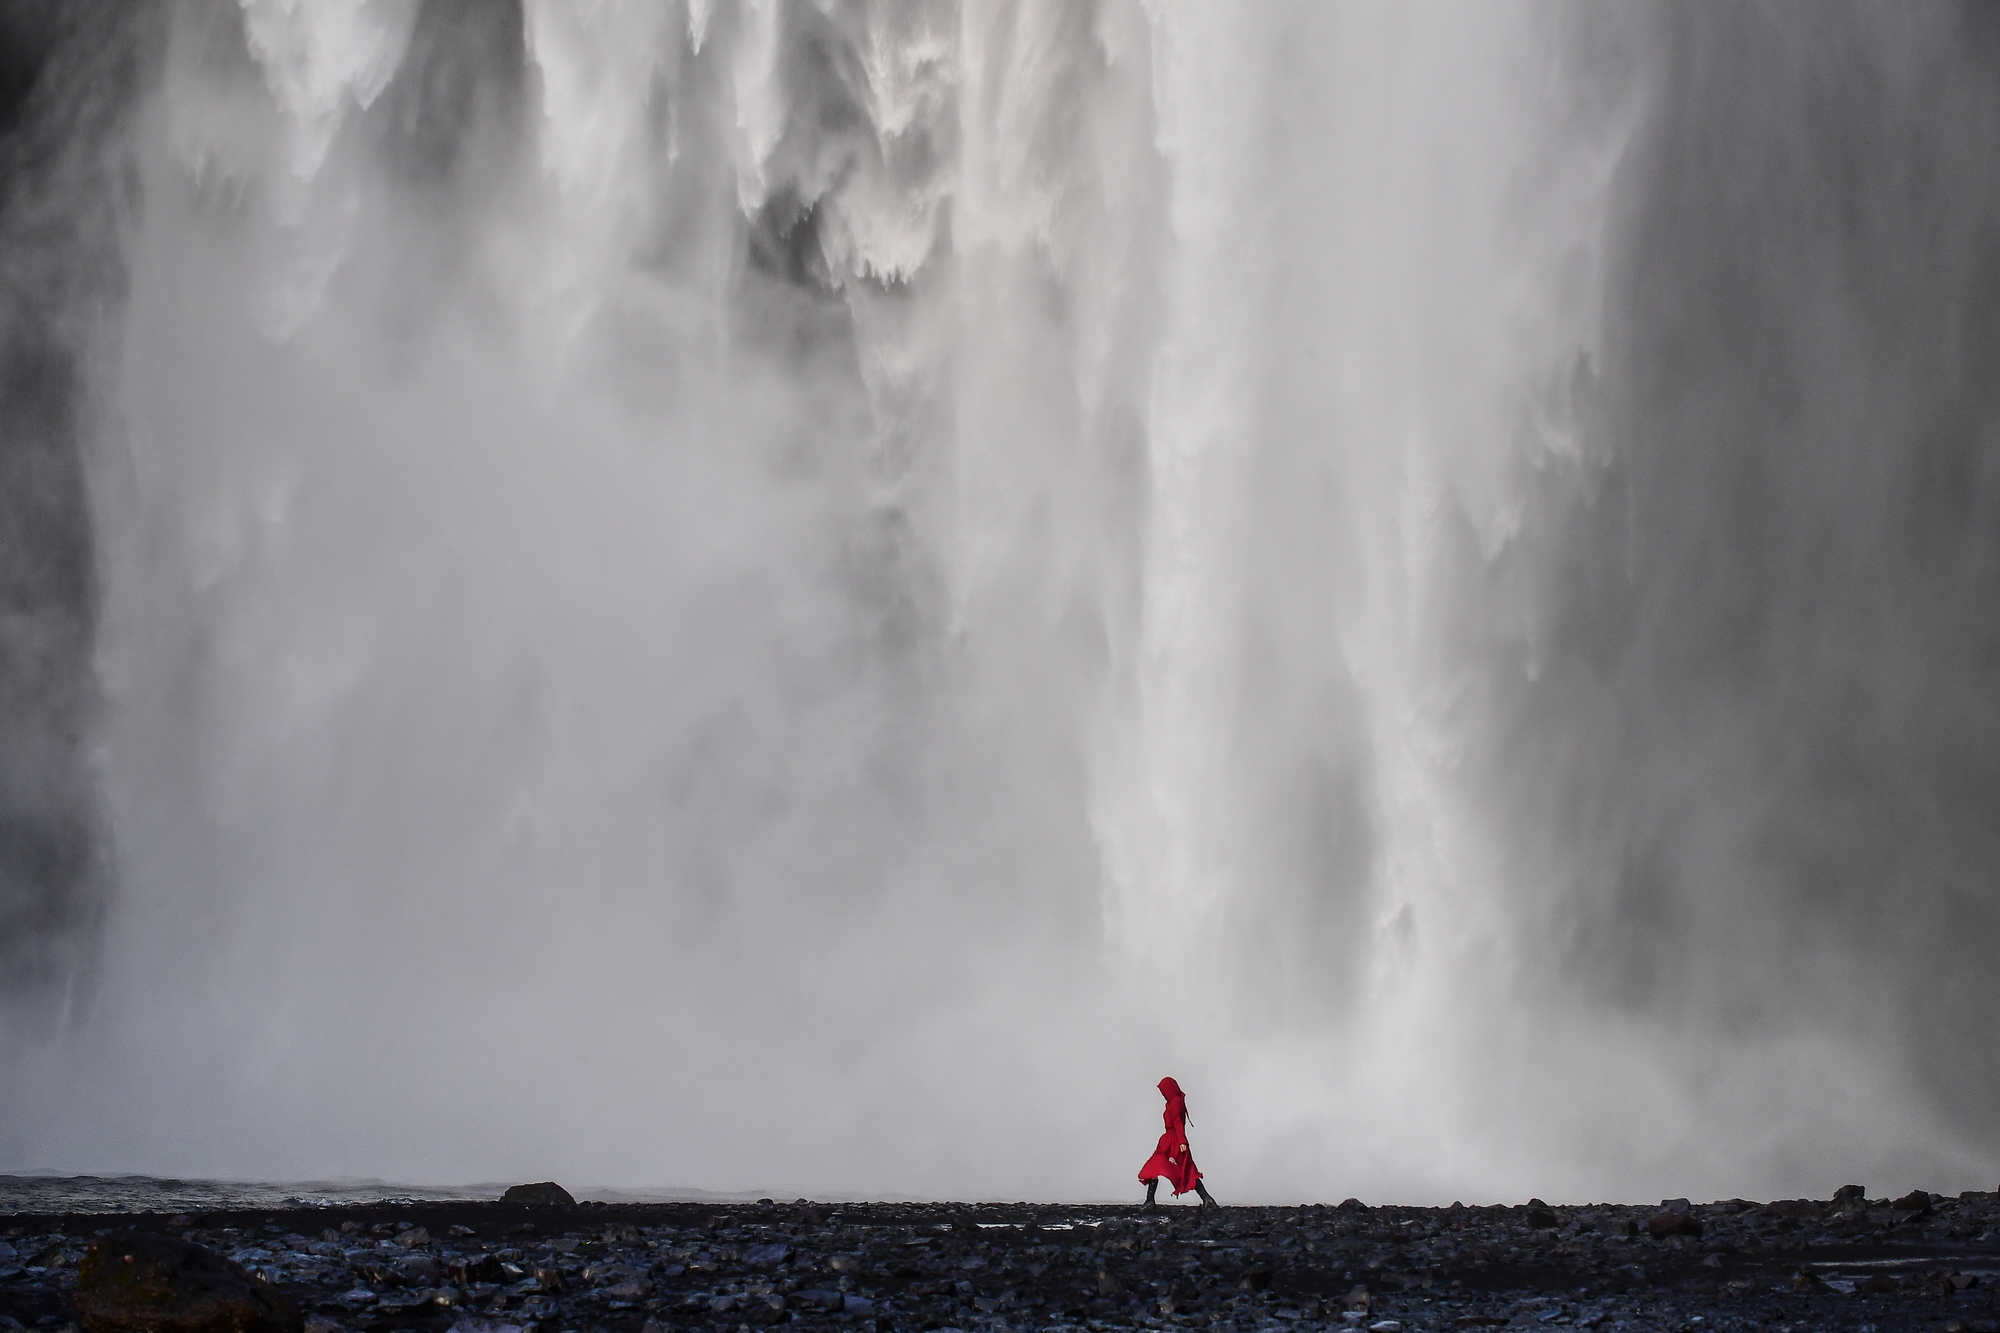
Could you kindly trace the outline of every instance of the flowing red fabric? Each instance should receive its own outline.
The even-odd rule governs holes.
[[[1161,1080],[1158,1087],[1166,1100],[1163,1116],[1165,1128],[1153,1154],[1139,1172],[1141,1182],[1157,1178],[1168,1180],[1176,1197],[1193,1190],[1202,1177],[1192,1158],[1185,1134],[1186,1106],[1184,1093],[1172,1076]]]

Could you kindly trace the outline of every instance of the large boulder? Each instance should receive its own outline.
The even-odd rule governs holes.
[[[557,1183],[552,1181],[512,1186],[504,1192],[500,1202],[530,1206],[574,1206],[575,1200],[571,1194]]]
[[[1647,1229],[1654,1238],[1663,1240],[1675,1236],[1682,1236],[1699,1241],[1703,1234],[1702,1222],[1689,1211],[1664,1210],[1649,1217],[1647,1221]]]
[[[140,1231],[119,1231],[101,1238],[88,1249],[78,1265],[74,1297],[85,1333],[303,1333],[303,1314],[273,1288],[219,1253],[177,1238]]]

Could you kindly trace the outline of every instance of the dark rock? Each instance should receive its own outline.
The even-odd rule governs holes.
[[[396,1267],[397,1276],[406,1286],[435,1286],[443,1273],[435,1258],[428,1255],[417,1255],[403,1259]]]
[[[1526,1226],[1535,1229],[1553,1229],[1560,1224],[1556,1215],[1545,1205],[1540,1205],[1535,1201],[1531,1201],[1525,1215]]]
[[[737,1312],[742,1322],[761,1327],[779,1323],[786,1318],[785,1300],[781,1295],[747,1296]]]
[[[123,1231],[103,1237],[89,1248],[78,1267],[74,1298],[84,1329],[91,1333],[303,1333],[302,1314],[272,1288],[217,1252],[178,1239],[139,1231]]]
[[[1817,1220],[1822,1214],[1822,1205],[1816,1201],[1803,1199],[1772,1201],[1764,1206],[1764,1211],[1771,1216],[1795,1220]]]
[[[452,1273],[455,1279],[463,1283],[478,1283],[505,1284],[517,1280],[520,1275],[520,1270],[489,1254],[453,1266]]]
[[[528,1206],[549,1206],[574,1207],[576,1202],[571,1194],[553,1181],[518,1185],[508,1188],[502,1195],[501,1202]]]
[[[1660,1209],[1661,1213],[1674,1214],[1689,1214],[1693,1211],[1691,1203],[1686,1197],[1661,1200]]]
[[[1837,1205],[1845,1207],[1865,1206],[1866,1198],[1865,1188],[1857,1184],[1848,1184],[1838,1188],[1833,1197],[1833,1202]]]
[[[1875,1273],[1856,1286],[1856,1290],[1871,1294],[1891,1294],[1900,1290],[1900,1285],[1894,1277],[1885,1273]]]
[[[1932,1203],[1928,1193],[1920,1189],[1912,1191],[1908,1194],[1894,1201],[1892,1206],[1899,1211],[1921,1214],[1929,1214],[1932,1210]]]
[[[837,1290],[815,1288],[801,1290],[791,1293],[788,1299],[790,1303],[798,1307],[831,1312],[841,1310],[844,1302],[843,1294]]]
[[[1962,1289],[1954,1284],[1960,1275],[1956,1269],[1928,1270],[1911,1278],[1910,1289],[1921,1294],[1935,1296],[1952,1296]]]
[[[1350,1197],[1341,1202],[1338,1206],[1338,1211],[1364,1213],[1370,1211],[1369,1207],[1356,1198]]]
[[[395,1236],[395,1243],[399,1246],[405,1248],[418,1248],[428,1245],[431,1240],[429,1232],[424,1227],[412,1227]]]
[[[1367,1312],[1371,1305],[1371,1297],[1368,1287],[1364,1284],[1357,1284],[1348,1291],[1343,1301],[1344,1308],[1350,1311]]]
[[[772,1243],[747,1247],[742,1254],[742,1262],[749,1267],[758,1268],[772,1268],[783,1262],[790,1252],[789,1246],[783,1243]]]
[[[1684,1236],[1696,1239],[1702,1238],[1703,1230],[1701,1221],[1688,1212],[1663,1211],[1650,1217],[1647,1222],[1648,1232],[1657,1239],[1664,1239],[1674,1236]]]

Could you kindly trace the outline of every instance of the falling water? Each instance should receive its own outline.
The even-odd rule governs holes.
[[[18,550],[80,550],[94,581],[26,562],[10,635],[6,952],[17,975],[0,1035],[0,1167],[452,1182],[517,1177],[737,1189],[1117,1198],[1144,1154],[1161,1071],[1188,1085],[1209,1177],[1233,1199],[1819,1192],[1854,1176],[1935,1188],[1990,1187],[2000,1139],[1990,1106],[2000,686],[1989,610],[2000,587],[2000,211],[2000,26],[1976,7],[1075,0],[180,0],[165,7],[21,10],[46,62],[5,105],[9,458],[55,459],[76,484],[9,516]]]

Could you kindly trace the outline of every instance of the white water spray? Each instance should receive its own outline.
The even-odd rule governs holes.
[[[1020,0],[686,3],[528,0],[519,8],[366,0],[192,0],[178,7],[135,151],[146,175],[110,434],[91,455],[104,582],[102,772],[120,878],[94,1012],[66,1045],[25,1049],[0,1152],[9,1164],[282,1177],[511,1178],[784,1190],[1119,1197],[1143,1156],[1160,1072],[1190,1088],[1210,1178],[1229,1199],[1813,1190],[1870,1165],[1948,1174],[1992,1164],[1846,1028],[1742,1027],[1690,1009],[1616,1010],[1567,987],[1536,858],[1494,773],[1560,614],[1561,526],[1596,506],[1619,447],[1591,405],[1608,361],[1620,182],[1659,92],[1643,78],[1605,95],[1572,11],[1542,6]]]

